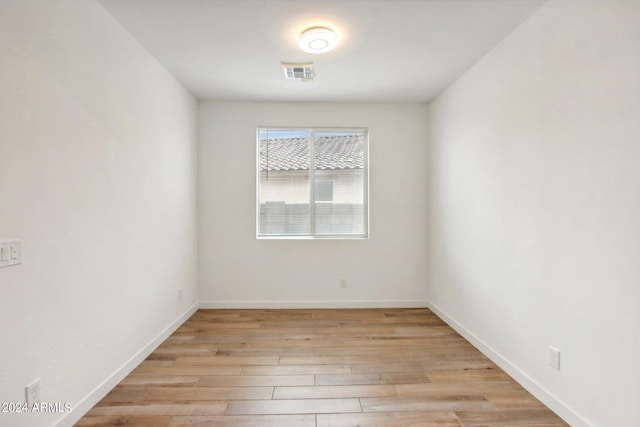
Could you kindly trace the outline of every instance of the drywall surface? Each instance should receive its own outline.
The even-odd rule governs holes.
[[[201,102],[199,111],[199,279],[202,305],[206,307],[337,307],[424,306],[426,293],[426,222],[427,198],[424,187],[426,180],[426,104],[338,104]],[[365,240],[256,240],[256,126],[369,127],[370,187],[370,238]],[[347,288],[339,287],[342,278],[347,280]]]
[[[430,105],[430,266],[429,299],[433,307],[500,359],[520,381],[532,389],[572,424],[600,426],[639,425],[640,377],[639,303],[640,251],[640,119],[640,3],[633,1],[551,1],[539,10]],[[561,350],[561,370],[549,366],[548,346]]]
[[[0,1],[0,240],[22,239],[23,264],[0,269],[0,402],[25,402],[24,386],[40,377],[42,402],[59,404],[42,413],[0,413],[0,425],[18,427],[69,425],[79,414],[77,408],[86,407],[135,356],[197,303],[196,278],[195,150],[197,102],[95,1]],[[180,286],[185,291],[182,301],[177,300]],[[65,404],[70,404],[72,412],[67,415]]]

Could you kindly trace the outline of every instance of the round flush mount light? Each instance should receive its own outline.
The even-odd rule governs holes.
[[[338,36],[334,31],[326,27],[312,27],[305,30],[299,37],[298,45],[301,50],[308,53],[317,54],[328,52],[336,47],[338,40]]]

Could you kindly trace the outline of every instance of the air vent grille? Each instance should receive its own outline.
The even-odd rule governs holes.
[[[284,72],[285,78],[289,80],[293,80],[298,79],[302,81],[312,81],[314,77],[314,71],[312,63],[282,63],[283,68]]]

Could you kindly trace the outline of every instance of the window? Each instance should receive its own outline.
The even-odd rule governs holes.
[[[317,179],[314,181],[315,189],[315,202],[333,202],[333,180],[325,180]]]
[[[258,172],[257,193],[257,237],[364,238],[368,237],[368,135],[366,129],[325,129],[257,128],[257,166]]]

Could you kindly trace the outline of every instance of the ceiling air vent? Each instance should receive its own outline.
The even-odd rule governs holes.
[[[290,80],[299,79],[302,81],[312,81],[314,77],[313,63],[282,63],[283,68],[286,79]]]

